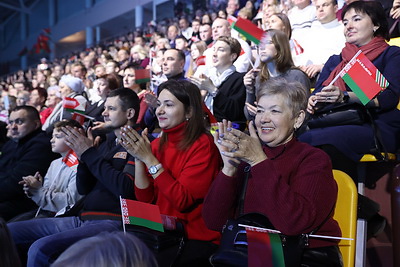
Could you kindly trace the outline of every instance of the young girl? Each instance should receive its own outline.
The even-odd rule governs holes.
[[[306,74],[294,66],[290,50],[289,40],[286,34],[279,30],[266,30],[267,35],[260,44],[259,51],[260,66],[256,69],[252,69],[244,76],[243,81],[246,87],[247,94],[245,112],[248,120],[255,115],[256,108],[255,107],[255,102],[256,91],[260,86],[262,84],[273,77],[280,77],[285,79],[289,82],[294,82],[296,81],[301,83],[308,96],[309,94],[310,86],[310,82]]]

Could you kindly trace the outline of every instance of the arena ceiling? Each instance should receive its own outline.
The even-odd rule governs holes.
[[[30,13],[33,6],[37,3],[41,1],[42,0],[0,0],[0,25],[4,25],[8,20],[17,15],[20,13]]]

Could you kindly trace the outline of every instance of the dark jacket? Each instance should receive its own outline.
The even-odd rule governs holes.
[[[60,156],[52,152],[51,148],[50,139],[42,129],[38,129],[17,141],[9,140],[3,145],[0,157],[0,203],[5,202],[18,203],[18,208],[23,212],[29,210],[33,207],[34,202],[25,196],[22,187],[18,182],[21,181],[23,176],[34,175],[37,171],[44,177],[51,162]],[[0,215],[2,212],[0,209]]]
[[[115,219],[120,220],[121,209],[120,206],[120,195],[122,198],[135,199],[134,190],[134,159],[121,145],[116,143],[116,137],[114,133],[107,134],[107,140],[101,144],[98,148],[90,148],[82,154],[78,168],[77,176],[76,180],[78,192],[83,195],[86,195],[83,206],[83,210],[81,214],[81,219]]]
[[[214,98],[213,109],[214,115],[218,122],[224,119],[237,123],[240,125],[245,126],[246,124],[246,120],[243,109],[245,105],[246,97],[246,89],[243,80],[245,73],[233,72],[218,88],[218,93]]]

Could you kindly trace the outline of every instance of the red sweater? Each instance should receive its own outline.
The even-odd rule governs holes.
[[[331,211],[337,197],[337,186],[333,177],[331,164],[329,158],[323,151],[293,139],[287,144],[275,148],[263,147],[268,159],[252,167],[250,172],[245,200],[244,213],[258,212],[267,216],[276,229],[287,235],[296,235],[310,232],[322,224]],[[244,177],[244,164],[241,164],[236,177],[229,177],[220,172],[213,184],[204,202],[203,216],[209,228],[220,231],[228,218],[234,218],[237,205],[237,200]],[[341,231],[336,221],[331,216],[321,227],[316,234],[334,236],[341,236]],[[310,238],[310,247],[318,247],[336,245],[337,240]]]
[[[159,139],[154,140],[151,145],[153,153],[162,164],[165,171],[161,173],[148,188],[144,189],[135,188],[135,193],[138,200],[145,202],[155,202],[160,208],[160,213],[168,215],[175,216],[180,219],[185,223],[185,229],[188,239],[218,242],[220,237],[219,232],[209,230],[206,226],[202,216],[203,201],[213,181],[220,169],[221,162],[218,150],[213,141],[212,137],[207,134],[201,135],[187,151],[181,151],[176,148],[181,139],[186,123],[183,123],[174,128],[163,131],[168,134],[168,140],[161,151],[159,149]]]

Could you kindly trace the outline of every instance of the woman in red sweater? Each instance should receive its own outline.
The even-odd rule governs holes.
[[[147,137],[147,129],[140,135],[130,127],[122,130],[123,135],[122,142],[127,151],[136,158],[135,165],[135,193],[138,200],[159,205],[162,214],[174,216],[183,221],[187,239],[182,255],[178,260],[178,266],[209,266],[208,258],[216,249],[220,234],[207,228],[202,216],[203,201],[213,181],[220,169],[221,163],[219,153],[211,135],[207,133],[204,120],[200,91],[194,84],[183,80],[178,81],[170,80],[159,86],[156,114],[162,131],[161,137],[150,143]]]
[[[260,213],[267,217],[273,226],[287,236],[293,236],[311,232],[319,227],[315,234],[341,237],[341,233],[338,224],[332,217],[332,212],[337,196],[337,186],[333,177],[331,164],[329,158],[323,151],[300,142],[294,137],[294,133],[302,124],[304,120],[307,101],[307,97],[305,91],[299,83],[288,83],[284,80],[272,78],[261,87],[258,94],[256,115],[254,123],[249,123],[250,136],[232,128],[229,122],[219,123],[219,132],[213,136],[223,158],[224,166],[213,183],[204,203],[203,216],[207,226],[211,229],[220,231],[227,220],[237,216],[238,200],[244,180],[244,168],[250,165],[247,187],[244,202],[244,214],[251,213]],[[341,266],[340,253],[337,246],[338,240],[309,238],[309,247],[305,249],[302,264],[306,266]]]

